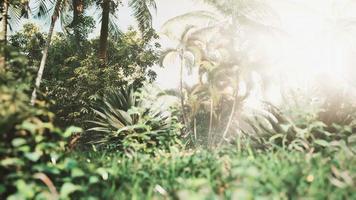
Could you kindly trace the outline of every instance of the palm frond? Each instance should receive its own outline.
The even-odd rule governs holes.
[[[8,12],[9,17],[8,18],[8,22],[10,30],[12,30],[21,24],[21,19],[24,18],[28,18],[29,12],[30,12],[29,3],[28,1],[21,1],[23,2],[19,2],[11,3],[9,7]]]
[[[177,50],[172,48],[169,48],[165,50],[160,53],[159,64],[162,68],[164,65],[165,60],[172,58],[173,56],[176,57],[178,56],[178,54]]]
[[[279,22],[278,16],[276,13],[266,1],[260,0],[237,0],[233,1],[229,0],[202,0],[205,2],[215,7],[222,13],[229,16],[232,16],[234,20],[240,17],[245,17],[258,23],[263,24],[270,26],[278,26]]]
[[[33,7],[31,8],[32,12],[36,18],[49,18],[50,14],[50,12],[55,4],[55,0],[36,0],[34,1],[33,2]]]
[[[150,9],[156,10],[157,8],[156,4],[154,0],[131,0],[129,1],[129,5],[133,10],[133,15],[137,21],[138,23],[139,30],[143,33],[144,33],[150,29],[152,28],[152,15]]]
[[[20,25],[21,21],[20,21],[22,16],[21,9],[19,7],[15,6],[10,6],[8,12],[9,17],[10,15],[8,22],[10,30],[12,30],[18,26]]]
[[[214,13],[206,11],[201,10],[199,11],[195,11],[184,14],[170,19],[164,23],[161,29],[161,32],[165,35],[166,35],[172,39],[174,39],[180,41],[185,34],[184,33],[190,32],[192,28],[196,28],[196,29],[208,26],[217,22],[218,18]]]
[[[65,34],[69,32],[68,27],[71,23],[73,19],[73,16],[71,15],[72,7],[72,3],[71,5],[68,1],[64,1],[62,4],[61,9],[59,13],[60,15],[59,14],[60,19],[61,27]]]
[[[117,13],[110,13],[109,20],[109,33],[111,37],[114,41],[116,41],[121,37],[123,33],[120,29],[118,23],[119,20],[117,15],[115,14]]]

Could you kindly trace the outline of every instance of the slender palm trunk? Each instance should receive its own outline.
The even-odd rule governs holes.
[[[182,111],[183,122],[186,127],[187,123],[187,120],[184,107],[184,100],[183,83],[183,71],[185,64],[184,56],[184,52],[182,51],[180,54],[181,63],[180,72],[180,93],[181,97],[180,99],[181,103],[181,107]]]
[[[211,97],[210,106],[210,116],[209,125],[208,140],[208,145],[211,146],[212,144],[212,132],[213,122],[214,102],[212,98]]]
[[[74,26],[78,24],[81,17],[83,13],[84,9],[84,0],[73,0],[72,5],[73,3],[73,18],[72,25]]]
[[[110,5],[110,0],[103,0],[102,7],[102,17],[100,34],[99,45],[99,58],[104,62],[102,63],[106,63],[107,59],[108,38],[109,27],[109,23]]]
[[[73,0],[72,4],[73,6],[73,19],[71,23],[70,27],[73,28],[76,41],[75,40],[79,53],[84,52],[80,50],[81,42],[82,39],[80,33],[81,30],[78,27],[79,23],[80,25],[80,20],[83,19],[84,5],[84,0]]]
[[[5,70],[6,60],[5,50],[5,46],[7,42],[7,37],[8,19],[8,14],[9,4],[9,0],[4,0],[2,5],[3,9],[0,16],[1,20],[0,35],[0,44],[3,48],[1,49],[0,56],[0,72],[4,71]]]
[[[35,87],[32,93],[31,101],[31,105],[34,105],[37,97],[37,90],[39,90],[42,79],[43,74],[47,58],[48,54],[48,51],[50,46],[53,33],[56,22],[57,21],[61,6],[62,2],[62,0],[57,0],[54,11],[52,15],[51,22],[49,30],[45,47],[43,51],[43,53],[39,69],[37,75],[35,85]]]
[[[197,143],[197,130],[196,117],[194,117],[194,125],[193,123],[194,135],[195,143]]]
[[[2,7],[3,7],[0,18],[1,18],[0,36],[0,41],[4,43],[6,43],[7,37],[8,18],[9,1],[8,0],[4,0],[3,3]]]
[[[220,144],[221,145],[226,138],[228,132],[230,128],[234,114],[235,114],[237,99],[237,94],[234,95],[234,100],[231,112],[229,117],[228,122],[224,131],[223,135],[221,139]]]

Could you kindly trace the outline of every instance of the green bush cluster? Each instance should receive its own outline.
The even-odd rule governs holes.
[[[0,137],[1,141],[0,146],[0,199],[39,199],[48,199],[52,194],[48,191],[48,187],[53,183],[51,179],[55,175],[62,174],[64,160],[65,162],[64,151],[66,142],[65,138],[72,134],[73,131],[78,131],[78,129],[71,128],[64,132],[62,131],[53,124],[54,114],[48,111],[44,102],[40,103],[37,108],[30,106],[29,101],[30,86],[32,79],[26,68],[27,60],[20,54],[7,46],[8,61],[5,70],[0,72]]]
[[[53,120],[53,115],[44,110],[41,113],[31,114],[20,123],[15,125],[11,131],[0,134],[3,141],[0,147],[0,176],[2,181],[0,185],[0,195],[1,199],[27,199],[49,199],[56,196],[55,188],[64,183],[65,179],[60,178],[69,174],[68,166],[71,159],[66,158],[65,147],[66,149],[66,138],[76,131],[80,131],[80,129],[72,127],[63,132],[54,126],[51,120]],[[63,196],[63,192],[61,191],[60,195]]]
[[[155,40],[158,38],[157,34],[152,30],[143,37],[140,36],[138,32],[131,28],[114,40],[109,41],[108,49],[109,61],[105,67],[101,66],[102,64],[100,60],[97,56],[98,39],[87,39],[88,35],[94,27],[93,23],[90,19],[86,19],[81,25],[83,30],[81,38],[79,42],[75,35],[59,33],[53,37],[51,46],[44,76],[41,98],[51,102],[50,110],[56,114],[56,123],[62,127],[73,125],[84,127],[86,125],[85,121],[92,119],[93,114],[90,108],[105,93],[112,88],[130,84],[134,84],[136,88],[141,86],[146,81],[151,82],[155,79],[156,74],[151,68],[158,60],[158,50],[160,46]],[[42,48],[43,50],[45,34],[40,32],[39,28],[32,24],[25,24],[22,30],[11,36],[9,43],[28,58],[26,59],[27,65],[21,69],[31,76],[35,75],[40,62]]]
[[[185,63],[193,65],[192,60],[186,59],[183,46],[192,53],[205,54],[200,62],[194,57],[194,62],[199,68],[199,83],[192,87],[182,87],[180,93],[181,105],[173,104],[173,108],[165,108],[154,104],[163,93],[143,88],[146,83],[154,80],[156,75],[151,67],[158,61],[160,44],[154,42],[158,37],[152,28],[141,34],[131,29],[109,41],[107,62],[98,58],[99,39],[88,39],[88,35],[94,28],[94,19],[81,15],[80,24],[73,24],[73,32],[59,33],[53,37],[39,99],[35,106],[31,106],[29,98],[45,42],[45,35],[33,24],[25,24],[23,30],[12,35],[9,40],[9,46],[0,46],[2,58],[6,58],[6,64],[0,71],[0,199],[301,199],[356,199],[356,109],[354,103],[345,103],[343,98],[328,98],[319,109],[308,110],[306,105],[289,109],[279,108],[267,103],[264,111],[244,120],[244,102],[253,88],[247,75],[249,70],[242,69],[233,46],[234,38],[229,29],[221,29],[217,38],[225,37],[225,43],[208,49],[219,50],[210,55],[201,45],[181,44],[174,51],[182,60],[182,71]],[[180,38],[192,43],[195,37],[186,36]],[[63,128],[74,124],[82,127]],[[196,34],[201,34],[203,30],[198,30]],[[192,32],[188,28],[185,34]]]
[[[188,199],[254,199],[258,198],[277,199],[292,199],[296,198],[309,199],[355,199],[355,157],[346,157],[341,153],[326,157],[321,154],[307,154],[296,152],[279,151],[262,153],[255,151],[238,151],[236,147],[231,147],[222,151],[213,152],[204,150],[184,151],[173,148],[168,152],[157,152],[154,157],[146,154],[135,154],[127,155],[97,152],[77,153],[72,154],[61,163],[55,165],[61,173],[54,174],[50,176],[62,199]],[[43,185],[39,180],[38,185]],[[41,187],[48,191],[45,186]]]
[[[89,123],[89,130],[83,135],[83,139],[79,140],[79,144],[85,142],[93,145],[97,148],[108,150],[112,150],[124,152],[142,152],[151,153],[159,149],[168,149],[172,146],[179,144],[180,124],[176,116],[154,107],[153,102],[147,101],[147,95],[135,90],[132,84],[130,86],[113,89],[109,92],[93,106],[93,110],[95,117]]]
[[[266,104],[266,112],[262,114],[256,115],[252,120],[251,118],[247,119],[249,127],[241,132],[239,139],[246,143],[252,143],[255,148],[269,149],[278,148],[282,148],[288,150],[294,150],[304,152],[314,152],[323,151],[332,152],[342,149],[349,154],[356,154],[356,125],[355,116],[356,112],[349,112],[349,111],[355,108],[351,106],[346,109],[348,112],[343,112],[343,117],[339,116],[333,119],[329,118],[327,124],[323,119],[321,115],[331,111],[316,109],[318,110],[309,111],[305,109],[298,109],[295,107],[291,110],[282,110],[270,104]],[[341,118],[348,119],[342,123],[339,121]]]

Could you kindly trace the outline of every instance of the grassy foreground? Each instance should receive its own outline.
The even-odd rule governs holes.
[[[279,150],[272,152],[238,152],[232,147],[218,153],[204,150],[200,151],[188,151],[180,152],[173,148],[171,153],[160,153],[155,157],[139,154],[131,156],[121,156],[113,154],[80,154],[72,155],[71,173],[72,179],[70,195],[73,199],[356,199],[355,179],[356,169],[356,159],[353,155],[349,157],[342,153],[338,153],[326,156],[321,153],[309,154]]]

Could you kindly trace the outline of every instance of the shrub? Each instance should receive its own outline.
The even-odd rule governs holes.
[[[151,104],[147,104],[145,97],[139,97],[135,92],[133,86],[121,87],[123,88],[114,89],[105,95],[93,109],[96,116],[93,121],[89,121],[94,127],[90,128],[86,135],[91,138],[89,143],[94,144],[96,147],[103,148],[113,149],[121,151],[134,151],[153,152],[156,148],[161,149],[167,149],[178,142],[179,124],[177,118],[158,109]]]
[[[64,156],[65,146],[66,142],[65,138],[72,134],[78,128],[73,128],[69,129],[65,132],[62,131],[53,124],[54,115],[48,111],[45,107],[40,105],[36,108],[29,105],[29,101],[28,94],[24,93],[28,90],[9,83],[10,84],[0,86],[0,136],[1,140],[0,147],[0,199],[5,199],[6,196],[9,199],[35,199],[33,198],[46,199],[53,198],[57,191],[53,185],[54,177],[60,174],[67,170],[64,163],[68,161]],[[63,182],[61,179],[57,185]]]
[[[258,148],[268,149],[269,148],[280,147],[292,150],[296,150],[304,152],[315,151],[320,151],[324,150],[329,151],[333,151],[343,149],[352,154],[356,153],[356,124],[355,117],[350,117],[350,115],[355,115],[356,113],[350,113],[351,107],[347,108],[346,116],[352,120],[343,121],[347,123],[340,123],[340,115],[335,122],[324,123],[320,117],[321,111],[313,111],[293,109],[288,112],[282,111],[276,107],[266,102],[266,112],[260,114],[251,119],[247,119],[250,128],[241,131],[242,137],[250,141]],[[328,112],[324,110],[323,113]]]

